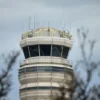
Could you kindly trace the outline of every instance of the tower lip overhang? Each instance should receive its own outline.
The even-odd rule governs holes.
[[[25,59],[21,64],[20,62],[20,67],[24,66],[25,65],[39,64],[51,64],[64,65],[72,67],[72,66],[68,60],[64,58],[60,57],[46,56],[38,56],[36,57],[32,57]]]
[[[55,37],[51,37],[42,36],[38,37],[26,38],[20,41],[20,46],[23,47],[30,45],[32,45],[45,44],[43,45],[49,44],[60,45],[65,46],[71,48],[72,48],[72,46],[73,40],[69,40],[65,38]]]

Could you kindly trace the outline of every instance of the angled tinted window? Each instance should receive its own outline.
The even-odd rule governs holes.
[[[40,45],[40,56],[50,56],[51,46],[52,45]]]
[[[29,54],[28,47],[23,47],[23,50],[25,58],[29,58]]]
[[[62,47],[63,46],[56,45],[52,45],[52,56],[54,56],[61,57]]]
[[[65,58],[67,58],[69,49],[68,47],[63,47],[62,57]]]
[[[39,54],[38,45],[32,45],[34,46],[29,46],[30,54],[31,57],[39,56]]]

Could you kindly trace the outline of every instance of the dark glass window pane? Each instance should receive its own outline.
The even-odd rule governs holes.
[[[29,46],[30,54],[31,57],[39,56],[39,52],[38,45],[33,45],[35,46]]]
[[[31,87],[27,88],[27,90],[36,90],[38,88],[36,87]]]
[[[52,67],[52,72],[64,72],[64,68],[58,67]]]
[[[51,46],[52,45],[40,45],[40,56],[50,56]]]
[[[26,88],[22,88],[24,89],[20,89],[21,92],[26,91]]]
[[[52,56],[54,56],[61,57],[62,47],[62,46],[57,45],[53,45],[52,48]]]
[[[21,92],[27,90],[37,90],[38,89],[42,90],[51,89],[52,88],[53,89],[57,89],[57,87],[51,87],[47,86],[49,87],[42,86],[44,87],[40,86],[38,87],[30,87],[22,89],[21,90],[20,88]]]
[[[52,67],[46,66],[39,66],[38,68],[38,72],[51,72],[52,71]]]
[[[74,72],[72,71],[74,70],[66,68],[65,71],[66,73],[70,73],[70,74]]]
[[[20,75],[25,74],[25,67],[24,69],[20,69],[19,72]]]
[[[51,69],[38,69],[38,72],[51,72]]]
[[[61,67],[52,67],[52,69],[56,69],[63,70],[65,69]]]
[[[65,58],[67,58],[69,49],[68,47],[63,47],[62,57]]]
[[[36,66],[34,67],[24,68],[19,70],[20,75],[21,74],[24,74],[26,71],[26,73],[37,72],[66,72],[71,71],[67,68],[65,68],[53,66],[37,66],[39,67]]]
[[[42,86],[44,87],[38,87],[38,89],[43,90],[47,89],[51,89],[53,87],[46,87]]]
[[[28,67],[30,68],[26,68],[26,72],[37,72],[37,67]]]
[[[25,58],[29,58],[29,56],[28,47],[23,47],[23,50]]]
[[[38,66],[38,69],[52,69],[52,67],[50,66]]]

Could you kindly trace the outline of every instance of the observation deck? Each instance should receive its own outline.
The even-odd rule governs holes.
[[[22,39],[34,37],[40,37],[38,36],[49,37],[56,37],[65,38],[69,40],[72,40],[72,35],[68,32],[58,30],[54,28],[48,28],[50,27],[46,28],[40,28],[35,30],[29,31],[31,32],[26,32],[26,33],[22,35]]]

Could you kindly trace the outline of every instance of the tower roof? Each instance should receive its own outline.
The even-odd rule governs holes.
[[[40,36],[44,36],[57,37],[66,38],[70,40],[72,40],[72,35],[68,32],[63,31],[55,29],[56,28],[52,28],[46,27],[48,28],[41,28],[34,30],[30,30],[32,31],[26,32],[26,33],[22,35],[22,39],[36,37]]]

